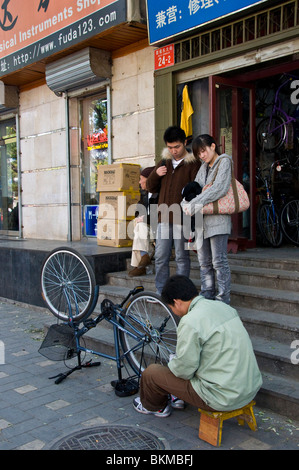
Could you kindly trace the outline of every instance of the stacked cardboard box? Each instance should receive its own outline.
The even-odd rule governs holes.
[[[133,223],[130,224],[135,215],[134,205],[138,203],[140,199],[139,183],[140,171],[140,165],[134,164],[118,163],[120,164],[104,165],[99,167],[98,174],[97,190],[100,194],[99,209],[99,214],[97,224],[97,245],[120,247],[132,246]]]

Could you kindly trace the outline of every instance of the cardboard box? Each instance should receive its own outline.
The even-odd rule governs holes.
[[[127,247],[132,246],[133,240],[128,234],[128,230],[132,230],[132,226],[133,222],[131,222],[131,227],[127,228],[131,221],[123,220],[116,220],[104,218],[99,218],[97,222],[97,244],[104,246],[123,247]]]
[[[101,218],[106,218],[118,220],[131,220],[135,217],[136,205],[140,200],[140,191],[119,191],[117,192],[100,192],[99,205],[99,209],[98,216]]]
[[[98,169],[97,191],[101,192],[108,191],[124,191],[128,190],[133,191],[139,191],[140,165],[136,164],[118,163],[120,164],[104,165],[100,165]]]

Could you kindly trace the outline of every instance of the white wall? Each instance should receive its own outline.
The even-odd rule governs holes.
[[[22,196],[23,238],[57,239],[62,241],[67,239],[68,218],[67,203],[68,198],[67,187],[66,158],[65,107],[65,100],[56,96],[46,85],[45,85],[20,93],[20,157]]]
[[[65,98],[56,96],[46,84],[20,93],[20,158],[22,193],[23,238],[38,239],[68,240],[68,198],[65,114]],[[113,73],[111,90],[112,110],[112,157],[115,162],[125,162],[138,163],[143,167],[154,165],[154,61],[153,48],[147,48],[113,60]],[[81,230],[80,209],[80,173],[78,119],[78,112],[75,100],[71,100],[70,113],[72,180],[72,202],[76,204],[72,210],[73,240],[80,239]]]
[[[119,58],[113,60],[112,76],[112,155],[115,162],[117,160],[127,162],[138,163],[143,167],[154,165],[155,140],[154,137],[154,50],[151,46],[126,56]]]

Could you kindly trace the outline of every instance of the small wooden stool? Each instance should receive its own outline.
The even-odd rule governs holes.
[[[197,409],[201,414],[199,430],[199,438],[209,443],[214,446],[220,446],[221,444],[223,421],[235,417],[237,417],[239,425],[244,425],[245,421],[252,431],[257,431],[257,426],[256,421],[253,410],[253,406],[255,405],[255,401],[251,401],[250,403],[242,408],[236,410],[225,412],[220,412],[216,411],[214,412],[203,410],[199,408]]]

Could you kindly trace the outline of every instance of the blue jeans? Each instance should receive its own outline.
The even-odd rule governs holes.
[[[228,235],[217,235],[203,240],[203,243],[201,249],[197,251],[200,268],[201,284],[201,295],[208,299],[219,300],[227,304],[230,304],[230,288],[231,278],[230,269],[227,256],[227,251]],[[218,288],[218,292],[216,294],[216,284]]]
[[[172,251],[172,247],[174,244],[175,254],[175,259],[177,268],[175,273],[189,277],[190,271],[190,263],[189,250],[185,248],[185,243],[187,244],[188,240],[183,236],[183,227],[180,225],[176,225],[165,223],[159,223],[157,228],[155,254],[155,270],[156,274],[155,279],[157,293],[161,294],[163,288],[166,281],[169,277],[169,263]]]

